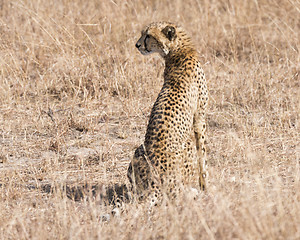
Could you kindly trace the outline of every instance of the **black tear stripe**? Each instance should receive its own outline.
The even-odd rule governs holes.
[[[149,34],[148,36],[147,34],[144,40],[145,50],[148,52],[150,52],[147,48],[146,40],[149,38]]]

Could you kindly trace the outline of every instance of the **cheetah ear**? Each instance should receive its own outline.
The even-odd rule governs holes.
[[[171,41],[175,39],[177,37],[175,28],[172,26],[168,26],[166,27],[162,30],[162,33]]]

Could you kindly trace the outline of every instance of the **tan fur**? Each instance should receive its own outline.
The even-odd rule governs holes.
[[[158,52],[165,59],[164,84],[155,102],[151,112],[144,143],[136,151],[128,169],[128,176],[131,183],[133,191],[138,194],[140,199],[150,196],[152,203],[155,205],[160,197],[162,188],[166,188],[171,195],[175,192],[175,188],[180,184],[191,185],[198,180],[201,189],[205,189],[206,164],[205,131],[206,131],[205,114],[208,101],[208,94],[205,77],[199,61],[198,55],[191,41],[182,28],[167,22],[152,23],[143,29],[142,35],[135,45],[143,55]]]

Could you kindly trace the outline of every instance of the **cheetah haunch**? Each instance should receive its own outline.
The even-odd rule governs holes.
[[[154,53],[159,53],[165,61],[164,80],[163,86],[156,100],[152,109],[146,133],[144,144],[137,148],[128,169],[128,178],[131,183],[133,192],[135,192],[140,200],[146,198],[150,197],[151,205],[156,205],[164,187],[173,197],[176,188],[179,184],[190,185],[198,181],[201,189],[205,189],[206,166],[205,130],[206,132],[205,114],[208,101],[208,94],[204,72],[201,67],[198,55],[190,39],[186,34],[183,29],[171,23],[165,22],[159,22],[157,23],[152,23],[142,30],[140,39],[137,41],[136,46],[143,55]]]

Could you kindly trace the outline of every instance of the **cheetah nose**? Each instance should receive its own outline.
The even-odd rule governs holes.
[[[142,45],[140,43],[136,43],[135,47],[136,45],[136,48],[138,48]]]

